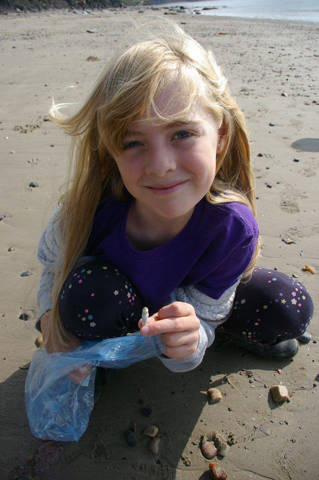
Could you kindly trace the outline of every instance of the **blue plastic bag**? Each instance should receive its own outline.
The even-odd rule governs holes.
[[[96,368],[98,366],[105,368],[118,369],[124,368],[132,364],[161,354],[163,350],[163,345],[159,336],[149,337],[143,337],[138,332],[128,336],[108,339],[97,342],[85,341],[79,348],[67,353],[58,353],[48,354],[44,348],[35,352],[27,375],[25,387],[25,401],[28,420],[32,434],[38,438],[59,441],[78,441],[87,428],[94,403],[94,392]],[[93,366],[89,375],[80,383],[74,383],[66,375],[72,371],[88,364]]]

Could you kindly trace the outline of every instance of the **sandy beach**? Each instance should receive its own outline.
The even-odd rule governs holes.
[[[205,46],[212,49],[229,79],[232,92],[245,113],[250,134],[252,157],[256,176],[259,220],[263,246],[257,265],[272,268],[297,277],[309,290],[316,306],[319,298],[319,246],[318,190],[319,146],[318,123],[319,103],[318,42],[319,24],[237,19],[170,12],[166,9],[142,8],[83,12],[63,10],[24,14],[12,13],[0,16],[0,139],[1,165],[0,188],[0,277],[1,287],[0,320],[1,324],[0,363],[0,480],[18,478],[16,467],[29,465],[43,442],[31,436],[24,407],[24,384],[28,367],[35,349],[37,306],[36,295],[42,268],[35,255],[40,235],[55,207],[66,170],[69,140],[48,119],[47,114],[52,102],[82,102],[127,29],[151,18],[170,18],[182,26]],[[319,330],[316,312],[309,329],[314,339],[307,345],[301,346],[298,355],[291,361],[264,360],[228,344],[210,349],[198,370],[183,374],[171,374],[156,359],[112,373],[91,418],[88,430],[78,443],[64,444],[58,461],[38,474],[40,480],[100,479],[121,480],[208,480],[208,462],[199,449],[200,436],[212,430],[222,433],[231,445],[228,454],[220,462],[231,480],[313,480],[319,478]],[[155,456],[149,451],[143,429],[150,424],[158,425],[161,439],[159,455]],[[275,384],[287,385],[292,400],[279,406],[274,404],[269,395],[269,387]],[[136,421],[138,444],[135,448],[127,446],[123,434],[131,421]],[[207,388],[218,384],[224,398],[218,404],[210,405],[205,394]],[[147,419],[140,412],[141,406],[151,406],[152,414]],[[306,265],[314,267],[316,274],[301,269]]]

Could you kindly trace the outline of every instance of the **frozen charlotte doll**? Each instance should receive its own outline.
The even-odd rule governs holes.
[[[72,137],[74,162],[70,182],[40,240],[38,255],[44,266],[38,295],[41,329],[48,352],[65,351],[75,348],[85,339],[94,340],[123,336],[140,329],[142,336],[160,335],[165,348],[161,360],[168,369],[177,372],[191,370],[200,364],[208,347],[214,342],[216,329],[233,342],[254,353],[266,357],[290,358],[298,352],[298,339],[305,343],[311,334],[305,333],[313,312],[312,300],[304,286],[285,274],[255,266],[259,248],[259,234],[256,216],[254,182],[247,133],[243,114],[231,96],[224,76],[212,55],[177,26],[172,32],[137,43],[123,51],[109,63],[88,99],[76,115],[63,117],[59,104],[50,112],[55,123]],[[145,326],[141,323],[143,306],[148,307],[150,315]],[[78,381],[84,373],[76,372]]]

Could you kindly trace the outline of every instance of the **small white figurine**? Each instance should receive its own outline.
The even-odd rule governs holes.
[[[143,307],[142,312],[142,326],[145,326],[147,322],[147,320],[149,316],[149,311],[147,307]]]

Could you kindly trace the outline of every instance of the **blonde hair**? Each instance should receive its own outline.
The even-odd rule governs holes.
[[[52,338],[67,345],[68,335],[59,318],[58,303],[59,293],[65,280],[86,246],[91,229],[95,212],[103,192],[108,191],[120,199],[129,198],[114,160],[117,153],[121,151],[123,138],[131,123],[145,114],[155,113],[161,122],[169,122],[184,118],[198,101],[213,116],[225,140],[223,151],[217,155],[217,173],[210,190],[205,197],[212,205],[235,201],[245,203],[256,216],[254,184],[246,126],[243,114],[231,96],[227,86],[227,81],[211,53],[175,25],[172,33],[134,44],[112,60],[100,77],[95,88],[81,109],[73,116],[66,118],[61,115],[61,105],[53,106],[50,113],[53,121],[72,137],[73,162],[70,167],[68,188],[60,200],[61,208],[59,217],[64,245],[62,265],[55,275]],[[155,103],[156,96],[169,84],[175,84],[179,89],[176,93],[183,102],[179,112],[169,115],[159,111]],[[256,247],[255,255],[245,273],[249,275],[254,265],[258,251]]]

